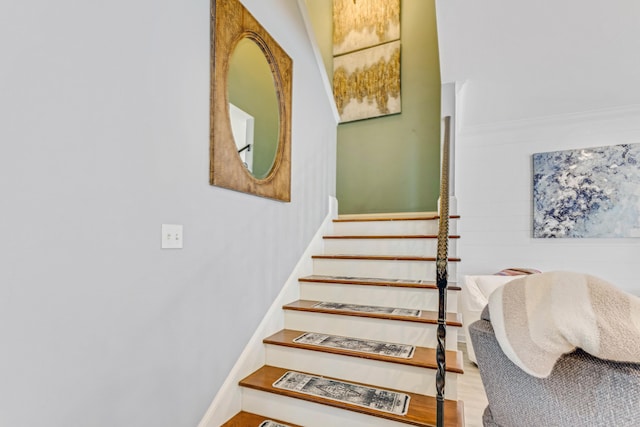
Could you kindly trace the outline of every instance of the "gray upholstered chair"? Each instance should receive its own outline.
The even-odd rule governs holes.
[[[593,426],[640,427],[640,364],[618,363],[596,358],[580,350],[565,355],[558,361],[549,377],[543,379],[530,376],[510,361],[502,351],[495,337],[490,320],[488,308],[484,308],[480,319],[471,325],[469,331],[489,404],[484,412],[483,421],[485,427],[510,427],[545,426],[572,427]],[[629,343],[629,345],[640,345],[640,343]]]

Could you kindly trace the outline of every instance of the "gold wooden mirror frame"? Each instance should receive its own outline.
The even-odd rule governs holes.
[[[211,0],[211,43],[210,122],[210,184],[225,188],[283,201],[290,202],[291,160],[291,120],[292,60],[280,46],[238,0]],[[279,128],[277,150],[271,171],[262,179],[257,179],[243,165],[234,141],[229,111],[229,100],[227,86],[230,58],[237,43],[244,38],[248,38],[257,44],[264,54],[271,69],[279,107]]]

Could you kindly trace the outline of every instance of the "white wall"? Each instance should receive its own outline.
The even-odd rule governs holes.
[[[457,190],[459,211],[463,217],[458,226],[460,234],[459,251],[463,261],[461,265],[462,274],[491,274],[508,267],[531,267],[545,271],[562,269],[590,273],[601,277],[632,293],[640,294],[640,283],[638,279],[637,262],[640,257],[640,239],[532,239],[532,153],[627,143],[640,143],[640,106],[626,107],[473,127],[468,126],[458,135],[457,158]]]
[[[456,127],[458,131],[456,149],[456,191],[462,239],[459,243],[463,274],[493,273],[506,267],[532,267],[544,270],[561,269],[584,271],[599,275],[628,290],[640,293],[640,286],[634,264],[640,253],[640,242],[636,239],[532,239],[532,153],[627,143],[640,143],[640,84],[636,76],[640,75],[640,56],[636,54],[640,46],[640,3],[632,0],[614,0],[607,2],[586,2],[579,0],[559,0],[552,2],[514,2],[510,0],[490,0],[479,2],[437,0],[438,33],[442,82],[456,82]]]
[[[95,2],[77,0],[0,2],[0,219],[0,426],[195,426],[326,214],[328,195],[335,195],[335,121],[297,4],[289,0],[243,0],[294,60],[292,147],[292,202],[287,204],[208,186],[209,114],[209,1],[154,0]],[[160,224],[184,223],[184,250],[160,250]]]
[[[640,2],[633,0],[590,1],[576,0],[556,0],[549,2],[498,0],[472,1],[437,0],[438,33],[442,82],[468,82],[464,121],[474,125],[543,116],[573,113],[640,103],[640,86],[637,82],[640,71],[640,57],[637,53],[640,49]]]

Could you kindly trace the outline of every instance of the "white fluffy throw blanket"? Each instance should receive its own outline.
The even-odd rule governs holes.
[[[622,362],[640,363],[640,298],[626,293],[601,279],[589,275],[569,272],[550,272],[527,276],[509,282],[492,293],[489,299],[489,310],[496,337],[504,353],[512,362],[531,375],[542,378],[547,377],[560,357],[579,348],[599,358]]]

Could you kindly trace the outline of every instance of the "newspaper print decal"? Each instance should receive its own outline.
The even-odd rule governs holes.
[[[387,307],[370,306],[351,304],[327,302],[320,302],[312,306],[315,308],[320,308],[325,309],[358,312],[362,312],[380,314],[390,314],[400,316],[420,317],[422,310]]]
[[[297,343],[324,347],[328,347],[349,350],[357,352],[367,353],[408,359],[413,357],[415,347],[411,345],[397,344],[370,340],[366,340],[348,337],[336,336],[317,333],[307,332],[292,340]]]
[[[323,276],[328,279],[339,280],[356,280],[359,282],[375,283],[379,282],[392,283],[399,283],[422,284],[434,284],[434,280],[408,279],[380,278],[368,278],[349,276]]]
[[[266,420],[259,425],[259,427],[290,427],[290,426],[272,421],[270,420]]]
[[[272,385],[276,388],[289,390],[304,394],[321,397],[331,400],[338,401],[398,415],[406,415],[408,408],[410,396],[406,394],[324,378],[292,371],[288,371]]]

